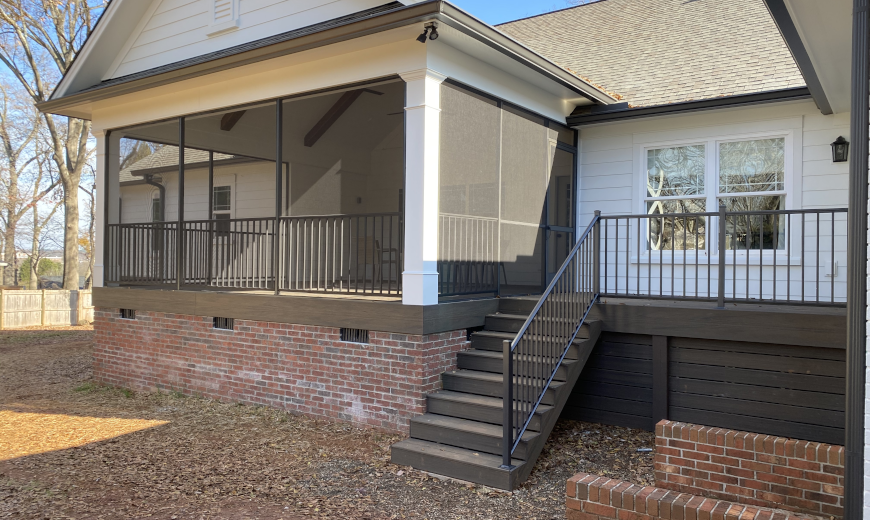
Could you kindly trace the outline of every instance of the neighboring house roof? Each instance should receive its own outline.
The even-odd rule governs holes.
[[[177,170],[179,162],[178,146],[165,145],[153,153],[136,162],[120,171],[119,175],[121,183],[142,181],[144,173],[158,173]],[[185,147],[185,165],[207,164],[209,157],[209,152]],[[214,161],[226,161],[236,159],[241,159],[247,161],[251,159],[220,153],[214,153]]]
[[[618,95],[631,106],[648,106],[802,87],[805,82],[763,1],[758,0],[600,0],[592,3],[503,24],[496,27],[558,64],[583,76],[607,92]]]

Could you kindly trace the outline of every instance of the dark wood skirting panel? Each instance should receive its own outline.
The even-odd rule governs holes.
[[[432,306],[407,306],[398,301],[380,301],[360,299],[283,295],[181,291],[121,288],[94,288],[94,306],[104,308],[126,308],[136,310],[265,321],[305,325],[341,327],[410,334],[430,334],[483,326],[485,315],[497,312],[498,299],[490,299],[444,303]]]
[[[565,418],[652,430],[658,416],[665,412],[670,420],[842,445],[845,437],[845,349],[675,337],[661,338],[652,336],[607,332],[602,334],[562,414]],[[666,340],[666,357],[661,356],[662,340]],[[666,400],[660,393],[666,388]]]

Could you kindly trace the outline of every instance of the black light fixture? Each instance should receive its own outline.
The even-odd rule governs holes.
[[[429,29],[430,28],[425,26],[424,31],[421,35],[416,38],[417,41],[425,44],[427,40]]]
[[[831,144],[832,148],[833,162],[835,163],[844,162],[848,162],[849,142],[842,136],[840,136]]]
[[[434,40],[438,39],[439,35],[436,24],[434,23],[427,23],[424,27],[424,31],[421,35],[417,37],[417,41],[424,44],[429,40]]]

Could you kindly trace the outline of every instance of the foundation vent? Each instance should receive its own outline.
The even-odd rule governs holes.
[[[234,318],[229,318],[213,317],[213,325],[214,329],[230,330],[234,330]]]
[[[120,318],[123,319],[134,320],[136,319],[136,315],[135,310],[131,309],[120,309]]]
[[[365,344],[369,342],[369,331],[362,329],[340,328],[340,337],[341,341],[356,343],[361,343]]]

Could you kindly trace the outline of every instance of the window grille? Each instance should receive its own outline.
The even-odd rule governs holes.
[[[362,329],[340,328],[340,338],[342,341],[356,343],[362,343],[364,344],[369,342],[369,331]]]
[[[213,326],[215,329],[230,330],[234,330],[234,318],[229,318],[213,317]]]
[[[121,319],[124,319],[135,320],[136,318],[135,310],[131,309],[120,309],[120,315]]]

